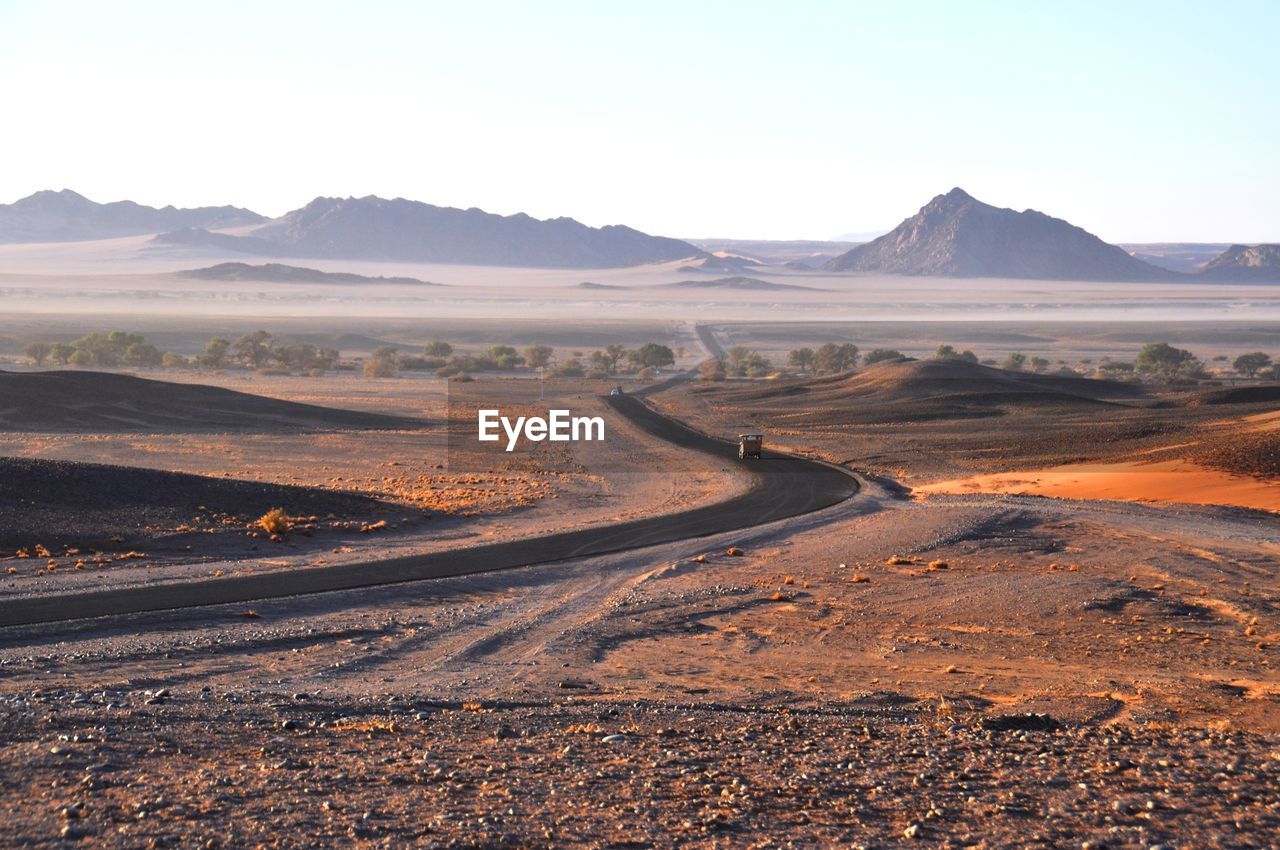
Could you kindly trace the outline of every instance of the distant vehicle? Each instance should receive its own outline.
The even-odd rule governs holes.
[[[616,386],[611,389],[610,396],[619,396],[623,394],[622,386]]]
[[[740,434],[738,452],[739,459],[753,458],[754,459],[761,459],[761,454],[763,439],[763,435],[758,433],[752,433],[750,434]]]

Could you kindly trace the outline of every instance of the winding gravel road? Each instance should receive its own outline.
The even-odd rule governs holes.
[[[500,570],[620,551],[737,530],[815,511],[848,499],[858,491],[858,482],[846,469],[799,457],[767,453],[761,461],[739,461],[735,444],[708,437],[654,411],[632,396],[611,396],[606,400],[617,412],[651,435],[686,449],[706,453],[746,468],[755,480],[748,491],[726,501],[679,513],[520,540],[433,553],[291,571],[23,599],[0,604],[0,627],[25,625],[260,600],[369,587]]]

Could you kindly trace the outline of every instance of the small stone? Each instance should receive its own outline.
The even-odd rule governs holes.
[[[904,829],[903,836],[910,839],[914,839],[921,836],[921,826],[917,823],[913,823]]]
[[[605,744],[624,743],[628,741],[628,736],[621,734],[613,734],[605,736],[600,741]]]

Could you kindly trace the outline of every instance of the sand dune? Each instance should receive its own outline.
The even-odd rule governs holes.
[[[0,372],[0,429],[13,431],[162,433],[185,432],[279,432],[342,429],[405,429],[425,427],[425,422],[404,417],[350,411],[280,400],[209,386],[173,383],[118,374],[84,371],[55,371],[30,373]]]

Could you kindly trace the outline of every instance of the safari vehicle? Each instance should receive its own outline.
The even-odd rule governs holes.
[[[738,456],[740,459],[752,458],[760,460],[763,440],[763,435],[758,433],[739,434]]]

